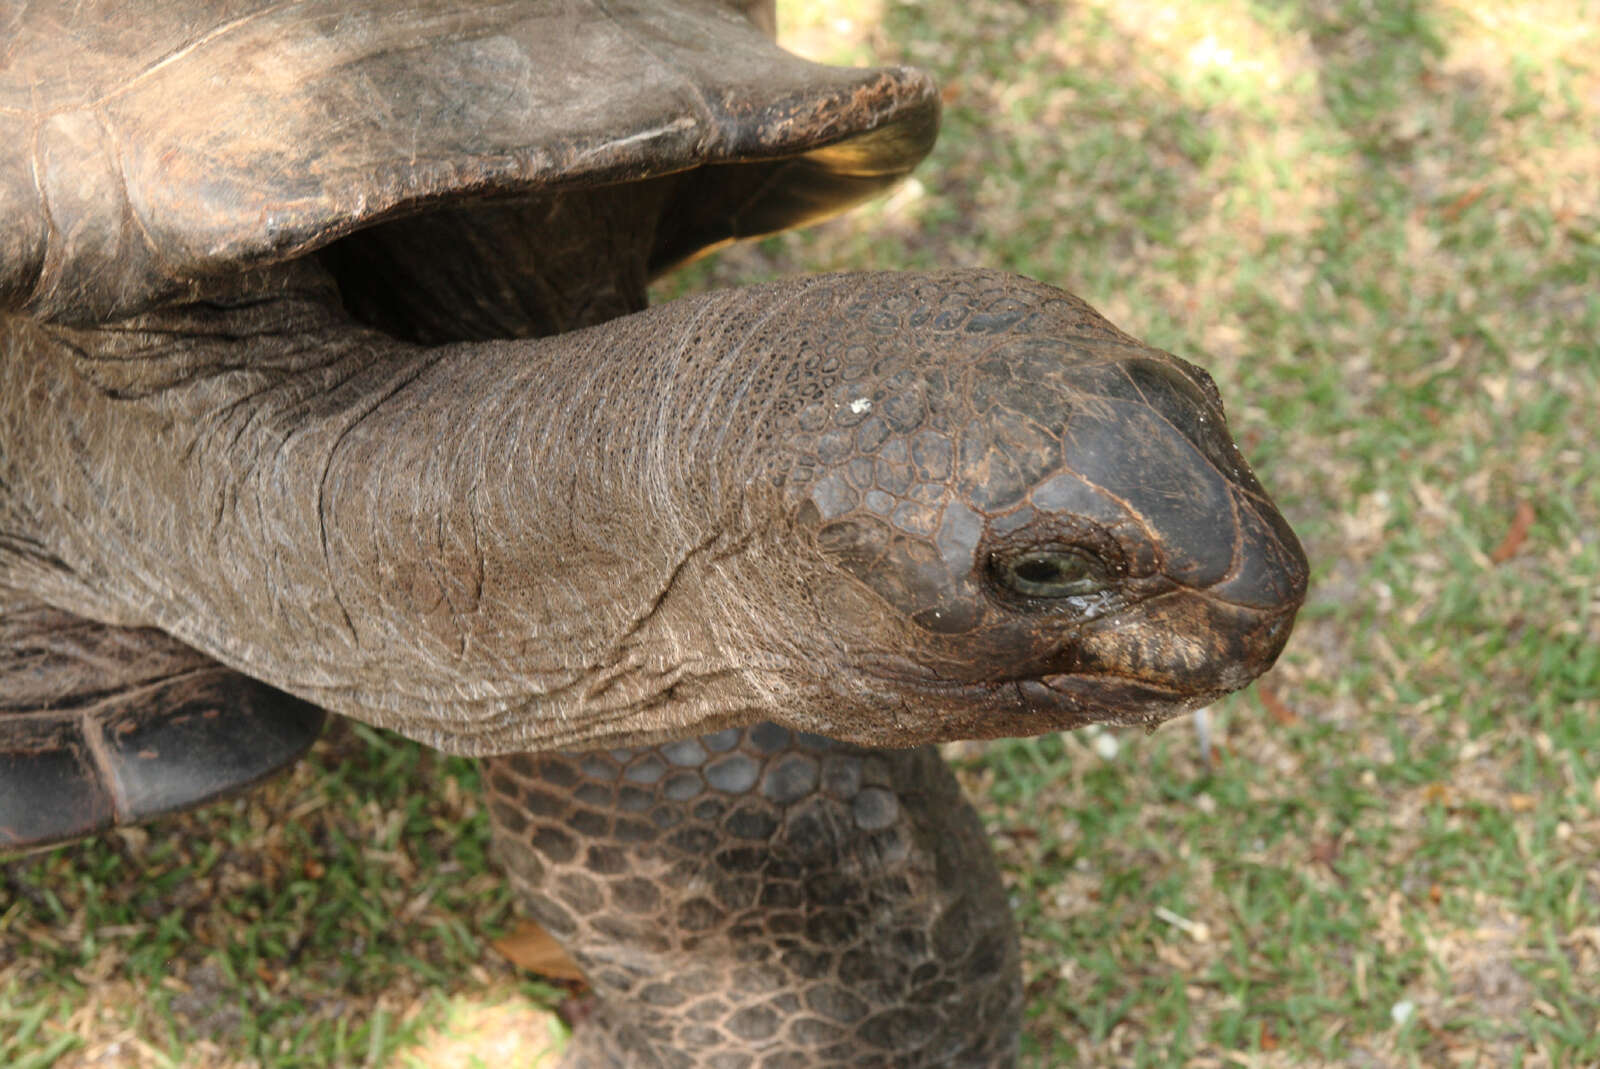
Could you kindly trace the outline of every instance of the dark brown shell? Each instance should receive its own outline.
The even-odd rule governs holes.
[[[14,148],[0,156],[0,307],[78,325],[102,321],[198,292],[213,278],[294,257],[377,221],[464,198],[592,187],[707,167],[787,163],[762,182],[738,217],[680,230],[652,259],[663,266],[724,240],[781,229],[843,208],[899,179],[926,153],[936,133],[938,99],[926,75],[907,69],[838,69],[805,62],[779,49],[747,16],[748,0],[537,0],[515,3],[381,3],[323,0],[284,4],[253,0],[136,5],[41,0],[0,17],[0,142]],[[695,195],[716,200],[715,182]]]
[[[222,666],[156,630],[109,627],[49,608],[0,608],[0,852],[66,840],[191,807],[250,786],[298,760],[319,734],[325,714],[319,709]]]

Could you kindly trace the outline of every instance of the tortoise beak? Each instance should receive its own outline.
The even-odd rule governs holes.
[[[1284,518],[1269,501],[1247,489],[1235,488],[1232,566],[1213,583],[1197,587],[1182,584],[1128,608],[1090,623],[1080,634],[1073,656],[1073,671],[1116,677],[1187,696],[1214,698],[1243,687],[1270,668],[1284,648],[1307,590],[1308,567],[1302,546]]]
[[[1175,590],[1142,603],[1133,611],[1104,617],[1084,629],[1073,652],[1072,674],[1113,678],[1135,683],[1187,699],[1211,700],[1245,686],[1272,666],[1289,638],[1299,602],[1267,608],[1231,603],[1202,592]]]
[[[1308,563],[1302,546],[1286,520],[1265,496],[1251,474],[1249,481],[1255,489],[1235,488],[1235,519],[1233,562],[1228,573],[1204,590],[1209,596],[1224,602],[1292,615],[1304,602],[1308,580]]]
[[[1236,488],[1232,567],[1215,582],[1198,588],[1182,584],[1120,612],[1096,620],[1083,630],[1074,653],[1074,671],[1114,676],[1190,696],[1216,697],[1244,686],[1271,667],[1286,644],[1307,589],[1308,567],[1304,551],[1288,523],[1266,499]]]

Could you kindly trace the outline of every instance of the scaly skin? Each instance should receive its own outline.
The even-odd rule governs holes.
[[[643,1069],[700,1065],[714,1069],[999,1069],[1014,1064],[1021,1003],[1019,954],[1005,895],[981,826],[934,749],[873,752],[768,724],[646,749],[492,758],[484,765],[498,852],[532,912],[582,965],[601,1004],[568,1048],[566,1069]]]

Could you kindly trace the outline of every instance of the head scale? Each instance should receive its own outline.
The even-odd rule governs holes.
[[[794,359],[803,370],[794,387],[779,474],[795,537],[820,562],[803,584],[810,627],[833,632],[837,662],[817,665],[810,727],[872,742],[1030,734],[1098,720],[1150,723],[1208,702],[1265,672],[1282,648],[1305,590],[1306,564],[1298,541],[1253,476],[1229,435],[1217,389],[1203,370],[1127,337],[1071,295],[1029,280],[988,272],[858,277],[849,289],[819,287],[794,314],[810,328]],[[893,724],[851,710],[870,704],[901,709]]]

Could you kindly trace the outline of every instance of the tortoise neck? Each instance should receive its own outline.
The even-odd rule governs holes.
[[[315,287],[204,305],[89,333],[6,319],[0,383],[0,584],[109,624],[159,627],[226,664],[332,709],[462,753],[620,737],[666,737],[755,702],[736,643],[708,640],[705,628],[727,628],[728,597],[706,591],[719,554],[739,552],[753,430],[748,373],[768,358],[755,343],[765,312],[747,310],[739,294],[717,294],[549,339],[418,347],[341,321]]]

